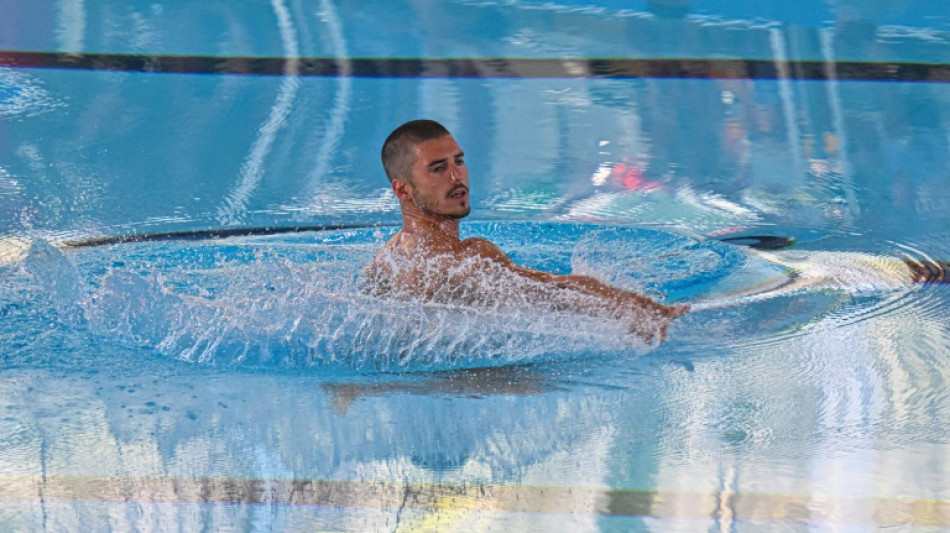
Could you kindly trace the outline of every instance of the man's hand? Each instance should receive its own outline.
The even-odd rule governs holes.
[[[648,344],[652,344],[658,335],[660,344],[665,341],[668,327],[673,320],[685,314],[691,307],[687,304],[683,305],[669,306],[658,304],[653,304],[652,308],[644,310],[646,312],[641,312],[633,313],[632,322],[628,330],[632,334],[641,338]]]

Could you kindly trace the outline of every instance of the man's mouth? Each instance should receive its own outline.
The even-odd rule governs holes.
[[[460,186],[450,192],[448,196],[453,199],[457,199],[462,198],[468,193],[468,189],[464,186]]]

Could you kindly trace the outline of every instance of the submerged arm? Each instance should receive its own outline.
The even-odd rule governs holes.
[[[689,309],[689,305],[667,306],[659,303],[643,295],[610,286],[590,276],[578,275],[559,275],[532,269],[517,265],[501,250],[490,241],[479,239],[470,239],[467,243],[471,248],[471,252],[502,266],[520,277],[537,282],[557,290],[553,302],[559,308],[583,313],[598,317],[626,320],[629,324],[630,333],[640,336],[647,342],[652,342],[658,334],[661,343],[665,338],[667,327],[672,320],[686,313]]]

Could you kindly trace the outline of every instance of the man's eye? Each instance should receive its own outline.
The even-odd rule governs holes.
[[[436,166],[438,167],[433,167],[432,171],[435,172],[440,173],[438,172],[442,172],[447,168],[444,166]]]
[[[465,164],[463,159],[457,159],[455,162],[456,165],[460,166],[464,166],[464,164]]]

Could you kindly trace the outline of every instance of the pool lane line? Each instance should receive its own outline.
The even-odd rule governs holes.
[[[240,227],[149,233],[96,237],[85,239],[63,241],[60,245],[71,248],[82,248],[120,244],[179,240],[186,241],[212,240],[236,237],[265,236],[282,234],[377,228],[387,228],[398,227],[397,223],[356,223],[352,224],[336,224],[285,226]],[[789,237],[773,235],[745,235],[741,236],[717,237],[712,239],[727,243],[762,250],[776,250],[792,246],[795,241]]]
[[[343,230],[396,227],[395,223],[373,223],[371,224],[328,224],[320,225],[244,227],[164,232],[100,237],[78,240],[72,240],[61,242],[62,246],[73,248],[83,248],[121,244],[167,241],[190,241],[213,240],[237,237],[263,236],[293,233],[334,231]]]
[[[61,245],[72,248],[80,248],[132,243],[181,240],[186,241],[213,240],[234,237],[265,236],[293,233],[314,232],[375,228],[387,228],[398,227],[398,223],[365,223],[363,224],[338,224],[282,226],[239,227],[121,235],[64,241]],[[789,237],[773,235],[744,235],[742,236],[716,237],[714,240],[761,250],[776,250],[792,246],[795,241]]]
[[[950,64],[910,62],[878,62],[799,60],[705,59],[675,58],[434,58],[238,57],[182,55],[153,55],[102,53],[77,53],[0,50],[0,67],[153,73],[287,76],[288,65],[293,65],[294,76],[339,78],[550,79],[716,79],[915,82],[950,83]]]
[[[222,477],[179,477],[165,476],[119,477],[12,476],[0,478],[0,501],[68,501],[73,502],[261,505],[334,508],[354,511],[381,510],[438,513],[453,511],[485,513],[520,513],[666,519],[715,520],[722,507],[722,493],[480,483],[408,482],[373,480],[261,479]],[[878,527],[950,527],[950,500],[897,497],[855,497],[823,495],[750,493],[738,492],[727,500],[732,521],[781,522],[799,524],[863,524]]]

